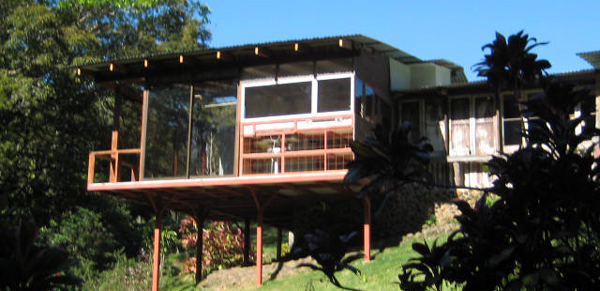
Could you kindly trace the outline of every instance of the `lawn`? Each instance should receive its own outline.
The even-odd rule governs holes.
[[[411,249],[412,241],[406,241],[398,246],[385,249],[381,252],[376,250],[372,253],[374,258],[370,263],[365,263],[361,260],[355,261],[352,265],[360,269],[362,273],[359,277],[348,271],[340,272],[337,276],[342,285],[346,287],[363,290],[399,290],[397,276],[400,271],[400,265],[406,262],[415,254]],[[285,290],[289,291],[300,290],[341,290],[330,283],[327,277],[320,272],[308,271],[299,271],[298,273],[281,277],[271,281],[266,281],[260,288],[241,289],[246,291],[253,290],[265,291],[274,290]]]

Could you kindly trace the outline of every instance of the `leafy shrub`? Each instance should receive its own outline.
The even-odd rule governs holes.
[[[76,286],[81,284],[81,280],[77,277],[68,273],[70,267],[71,267],[77,262],[70,259],[68,253],[63,249],[53,246],[41,246],[34,243],[38,238],[38,232],[36,227],[33,223],[27,222],[25,223],[20,223],[18,227],[14,229],[3,229],[0,232],[0,274],[0,290],[23,291],[31,290],[44,291],[57,290],[55,289],[65,290],[67,286]]]
[[[244,236],[243,231],[231,222],[224,222],[214,221],[205,225],[202,236],[203,240],[203,254],[202,269],[208,272],[212,270],[226,268],[243,264]],[[196,223],[193,218],[188,217],[181,220],[180,231],[183,237],[181,241],[182,246],[189,249],[191,254],[195,254],[195,249],[198,237]],[[196,260],[195,256],[186,259],[184,263],[183,272],[196,272]],[[250,260],[255,259],[255,251],[251,249],[250,254]]]
[[[48,227],[42,229],[42,234],[50,243],[62,246],[71,254],[75,256],[81,260],[81,264],[75,268],[76,273],[86,279],[93,277],[97,271],[106,269],[116,260],[114,253],[119,250],[118,244],[111,232],[108,231],[102,223],[100,214],[82,207],[77,207],[75,211],[71,211],[64,213],[60,220],[51,220]]]
[[[597,139],[599,130],[590,128],[579,133],[578,126],[590,117],[584,115],[571,120],[569,116],[576,106],[586,99],[592,102],[594,97],[584,90],[574,90],[573,86],[550,81],[544,85],[545,94],[524,103],[525,108],[524,117],[530,117],[528,131],[523,134],[529,143],[512,154],[495,157],[488,163],[491,173],[497,177],[492,188],[487,190],[499,197],[493,201],[488,200],[488,193],[484,194],[474,207],[461,200],[454,201],[462,214],[456,218],[460,224],[460,230],[449,238],[447,242],[431,249],[425,249],[421,243],[413,247],[420,253],[420,257],[412,260],[400,275],[401,286],[406,290],[440,290],[446,285],[459,285],[464,291],[480,290],[600,290],[600,158],[592,155],[598,146],[592,140]],[[523,55],[535,66],[535,57],[528,54],[529,47]],[[519,40],[519,44],[523,44],[521,33],[508,39]],[[503,37],[493,45],[503,42]],[[545,67],[547,62],[541,62],[541,67]]]

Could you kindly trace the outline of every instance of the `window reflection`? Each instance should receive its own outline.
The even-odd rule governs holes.
[[[311,82],[299,82],[301,83],[284,84],[264,86],[254,87],[247,87],[245,91],[245,118],[274,116],[307,113],[311,113]]]
[[[185,176],[186,172],[187,148],[187,141],[189,110],[190,85],[175,84],[170,86],[161,86],[150,88],[148,99],[148,108],[146,138],[146,157],[145,162],[144,177],[148,178],[169,177],[180,177]]]
[[[144,175],[146,179],[172,177],[187,177],[189,161],[189,176],[221,176],[234,174],[235,134],[235,129],[237,98],[237,84],[233,81],[213,81],[194,84],[193,92],[190,85],[178,84],[167,86],[155,86],[149,89]],[[191,139],[190,143],[191,147],[188,152],[188,144],[190,113],[192,117]]]
[[[351,86],[350,78],[345,78],[341,79],[321,80],[318,83],[318,112],[322,112],[343,111],[350,110],[350,84]]]
[[[237,87],[236,82],[216,81],[208,81],[200,83],[194,85],[193,127],[192,134],[190,165],[190,176],[215,176],[234,175],[235,132],[237,97]]]

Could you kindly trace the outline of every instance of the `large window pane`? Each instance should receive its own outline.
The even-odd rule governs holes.
[[[493,118],[494,114],[493,101],[491,97],[480,97],[475,99],[475,129],[476,151],[476,155],[487,155],[495,153],[494,132],[494,127]]]
[[[318,112],[345,111],[350,110],[350,84],[351,86],[350,78],[323,80],[318,81]]]
[[[450,144],[450,155],[462,156],[471,154],[470,145],[470,141],[471,135],[470,135],[469,112],[469,98],[451,99],[451,128],[450,137],[451,135]]]
[[[190,176],[215,176],[234,175],[235,135],[235,130],[237,99],[237,87],[236,82],[228,81],[210,81],[199,83],[194,85],[194,106],[193,115],[192,144],[190,163]]]
[[[176,84],[169,86],[158,86],[149,89],[146,141],[145,164],[144,177],[149,179],[163,177],[181,177],[186,175],[187,145],[190,88],[189,85]]]
[[[521,144],[521,135],[523,122],[521,117],[519,105],[514,95],[504,95],[503,98],[503,125],[504,141],[504,145],[517,145]]]
[[[420,103],[417,101],[413,101],[411,102],[405,102],[401,104],[401,124],[408,122],[412,123],[413,128],[410,133],[410,137],[412,141],[417,141],[421,137],[420,120]]]
[[[287,84],[253,87],[247,87],[245,90],[245,118],[261,117],[276,116],[307,113],[311,113],[311,82],[303,82],[299,83]]]
[[[435,151],[444,151],[444,141],[442,135],[442,130],[444,129],[441,125],[444,119],[441,99],[430,99],[425,101],[425,131],[426,135],[429,139]]]

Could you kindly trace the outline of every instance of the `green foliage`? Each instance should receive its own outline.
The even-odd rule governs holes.
[[[101,215],[97,213],[82,207],[77,207],[75,211],[66,212],[59,220],[51,220],[49,226],[42,230],[42,235],[46,236],[50,243],[63,246],[69,253],[74,255],[81,259],[83,268],[79,269],[77,273],[84,278],[89,278],[93,276],[95,270],[103,270],[110,266],[115,260],[113,252],[117,251],[119,247],[112,234],[104,226],[101,221]]]
[[[69,259],[69,255],[65,250],[52,246],[41,246],[34,244],[38,237],[36,226],[30,222],[25,223],[21,223],[14,229],[3,229],[0,233],[0,271],[2,275],[0,278],[0,290],[23,291],[38,291],[67,290],[67,286],[76,286],[81,284],[81,279],[68,273],[69,269],[77,262]]]
[[[350,290],[356,290],[342,286],[335,275],[336,273],[347,269],[357,275],[361,274],[360,270],[350,265],[351,262],[363,257],[362,253],[360,254],[345,256],[350,242],[358,233],[354,232],[349,235],[338,236],[333,233],[322,231],[324,230],[316,229],[312,232],[304,235],[305,243],[300,247],[295,249],[295,252],[306,253],[316,260],[318,265],[308,263],[300,264],[297,267],[307,267],[313,270],[321,272],[326,275],[330,282],[334,285],[340,288]]]
[[[241,265],[243,263],[244,235],[242,230],[231,222],[224,222],[214,221],[204,226],[202,235],[203,241],[203,256],[202,267],[205,272]],[[192,217],[188,217],[181,220],[180,229],[182,236],[181,244],[184,248],[188,248],[190,257],[185,260],[184,265],[183,272],[196,272],[196,260],[195,253],[198,236],[196,222]],[[251,249],[250,254],[250,259],[253,260],[256,256],[255,251]]]
[[[522,88],[524,84],[531,84],[539,79],[546,70],[551,67],[550,61],[537,59],[537,54],[531,53],[532,49],[538,46],[547,44],[547,42],[538,43],[536,38],[531,38],[521,31],[516,34],[509,36],[508,40],[501,34],[496,31],[496,38],[494,42],[484,45],[481,50],[490,49],[490,54],[485,55],[485,60],[475,65],[475,69],[480,77],[486,77],[489,83],[501,89],[506,87],[517,90]]]
[[[446,247],[437,245],[437,240],[435,240],[430,248],[426,241],[422,243],[415,242],[412,245],[413,250],[420,256],[410,259],[408,263],[403,265],[402,273],[398,276],[401,290],[407,291],[420,290],[432,290],[441,291],[448,284],[445,280],[448,276],[452,259]]]
[[[379,125],[374,131],[374,135],[366,138],[364,142],[355,141],[351,142],[351,148],[356,158],[348,164],[348,172],[344,178],[344,183],[353,184],[364,178],[368,183],[361,189],[360,196],[371,196],[377,198],[383,196],[387,199],[390,193],[406,184],[415,183],[427,183],[432,181],[432,176],[426,169],[429,159],[429,154],[433,151],[433,147],[428,143],[426,137],[416,141],[410,141],[409,132],[414,128],[410,123],[406,123],[390,133],[386,132]]]
[[[105,1],[65,0],[36,1],[32,0],[0,0],[0,139],[0,208],[1,226],[15,224],[20,218],[34,217],[37,223],[45,229],[45,237],[69,248],[72,256],[82,258],[77,270],[89,278],[96,275],[98,270],[112,266],[121,245],[126,256],[132,257],[138,255],[143,244],[143,236],[148,237],[150,233],[148,210],[138,206],[133,206],[109,196],[86,192],[86,180],[88,155],[89,151],[109,148],[110,130],[114,100],[107,91],[92,88],[92,84],[75,76],[75,66],[114,57],[179,50],[201,49],[211,36],[207,28],[209,8],[197,1],[175,0],[160,1],[148,0],[109,0]],[[124,102],[121,115],[122,119],[120,146],[139,145],[139,105],[132,102]]]
[[[545,80],[544,85],[545,96],[539,96],[524,103],[525,109],[524,116],[529,117],[529,129],[524,134],[529,143],[512,154],[495,157],[488,163],[491,173],[497,177],[489,191],[498,197],[494,203],[488,203],[488,193],[484,194],[473,208],[463,200],[455,202],[462,214],[457,217],[461,229],[445,243],[428,252],[420,251],[421,256],[405,267],[405,271],[400,275],[401,283],[415,290],[439,289],[437,284],[442,281],[452,284],[463,285],[463,290],[594,290],[600,289],[600,228],[599,171],[600,159],[592,154],[597,146],[592,140],[598,138],[598,130],[589,130],[579,133],[577,128],[589,115],[570,120],[569,115],[575,106],[587,98],[594,99],[586,90],[574,90],[573,86]]]

